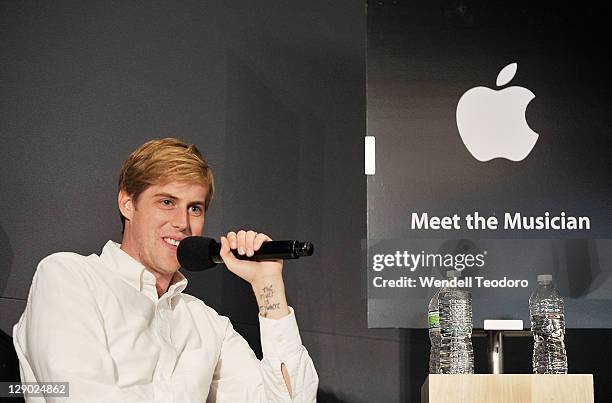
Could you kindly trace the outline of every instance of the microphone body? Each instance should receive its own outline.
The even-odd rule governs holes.
[[[201,271],[210,268],[223,261],[220,255],[221,244],[213,239],[204,237],[194,236],[183,239],[180,243],[177,250],[177,257],[182,267],[187,270],[192,271]],[[253,256],[240,255],[236,251],[232,251],[235,257],[241,260],[248,260],[253,261],[297,259],[302,256],[309,256],[313,254],[313,245],[309,242],[302,242],[295,240],[288,241],[268,241],[263,243],[258,251],[255,251]]]
[[[260,261],[265,260],[296,259],[304,255],[303,251],[305,243],[300,242],[296,240],[291,240],[287,241],[269,241],[265,242],[261,245],[260,249],[254,252],[253,256],[240,255],[235,251],[233,251],[235,257],[241,260]],[[221,244],[215,241],[211,245],[211,260],[215,263],[224,263],[220,255]]]

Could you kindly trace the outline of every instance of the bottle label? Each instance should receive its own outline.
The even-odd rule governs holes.
[[[435,310],[437,311],[429,311],[428,314],[428,320],[429,328],[432,329],[439,329],[439,311]]]

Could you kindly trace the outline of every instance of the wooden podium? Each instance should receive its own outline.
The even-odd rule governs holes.
[[[425,381],[421,389],[421,403],[428,403],[587,403],[594,403],[593,378],[592,374],[545,375],[521,374],[431,374]]]

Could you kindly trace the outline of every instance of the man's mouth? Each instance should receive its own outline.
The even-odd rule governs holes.
[[[179,245],[180,242],[181,241],[173,238],[165,237],[163,238],[162,238],[166,243],[170,245],[175,246],[175,247]]]

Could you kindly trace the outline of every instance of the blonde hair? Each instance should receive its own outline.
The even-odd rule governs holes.
[[[122,166],[119,177],[119,190],[123,190],[136,201],[139,195],[146,190],[149,186],[169,180],[174,180],[184,182],[202,182],[208,187],[205,202],[205,211],[207,210],[212,200],[214,192],[214,183],[212,171],[196,146],[187,144],[177,138],[164,138],[146,142],[130,154]],[[122,223],[125,228],[125,217],[120,213]]]

